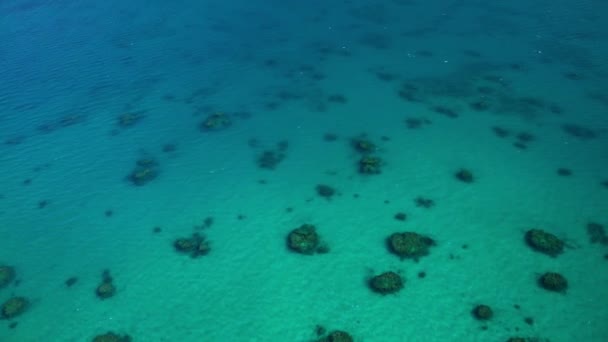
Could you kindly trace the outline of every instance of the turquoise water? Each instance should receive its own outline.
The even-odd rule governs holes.
[[[356,342],[445,341],[505,341],[516,336],[532,341],[608,341],[608,238],[601,231],[608,228],[608,51],[607,4],[598,0],[515,2],[394,0],[390,1],[130,1],[10,0],[0,3],[0,266],[10,266],[15,273],[0,290],[0,303],[19,296],[28,302],[22,313],[0,320],[0,341],[91,341],[108,330],[136,341],[317,341],[325,336],[319,330],[348,332]],[[436,241],[426,257],[402,260],[387,248],[386,239],[394,232],[417,232]],[[288,233],[304,224],[313,224],[329,252],[303,256],[286,247]],[[532,250],[523,237],[532,227],[549,232],[564,242],[563,252],[554,257]],[[369,288],[371,276],[393,270],[406,282],[398,293],[381,295]],[[203,235],[210,245],[210,253],[193,258],[173,247],[175,239]],[[359,164],[363,154],[353,147],[358,138],[374,143],[369,155],[380,158],[380,174],[361,174]],[[539,276],[548,271],[561,273],[569,283],[566,291],[552,292],[538,286]],[[105,300],[95,294],[108,271],[116,292]],[[492,319],[480,321],[470,313],[479,303],[492,307]],[[454,176],[461,169],[471,171],[473,182],[463,182]],[[318,184],[336,189],[330,198],[317,194]],[[276,165],[263,168],[260,157],[267,151]],[[433,206],[421,206],[418,198],[433,200]],[[200,129],[205,122],[215,125],[211,130]]]

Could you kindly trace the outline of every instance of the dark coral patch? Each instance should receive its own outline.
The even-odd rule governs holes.
[[[382,295],[391,294],[398,292],[403,288],[404,282],[400,275],[394,272],[386,272],[379,275],[372,277],[369,282],[369,285],[372,291],[382,294]]]
[[[547,272],[539,277],[538,282],[539,286],[546,290],[556,292],[560,292],[564,293],[568,287],[568,282],[566,278],[562,275],[558,273],[554,272]]]
[[[526,232],[525,236],[525,240],[528,245],[534,250],[554,257],[562,253],[564,248],[564,242],[552,234],[540,229],[531,229]]]
[[[319,235],[316,231],[315,226],[308,224],[304,224],[301,226],[293,230],[288,234],[287,241],[287,245],[289,249],[295,252],[302,254],[310,255],[315,253],[321,244]]]
[[[393,233],[387,240],[387,244],[389,248],[389,251],[403,259],[407,258],[417,260],[421,257],[428,255],[430,247],[435,246],[435,241],[427,236],[412,232],[405,232],[401,233]]]

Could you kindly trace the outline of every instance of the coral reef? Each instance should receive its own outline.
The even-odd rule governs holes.
[[[328,96],[328,101],[333,103],[337,103],[344,104],[347,102],[347,98],[344,95],[340,94],[335,94]]]
[[[590,243],[595,244],[597,243],[603,245],[608,245],[608,236],[606,233],[604,226],[598,223],[594,222],[589,222],[586,227],[587,233],[588,234]]]
[[[528,132],[521,132],[516,135],[517,140],[522,142],[523,143],[528,143],[533,141],[536,140],[535,136]]]
[[[370,156],[363,156],[359,161],[359,173],[367,175],[379,174],[381,171],[382,160],[378,157]]]
[[[564,246],[564,242],[552,234],[540,229],[529,229],[525,234],[525,242],[534,250],[546,254],[550,256],[555,257],[563,252]]]
[[[122,336],[110,331],[107,333],[95,336],[92,341],[93,342],[131,342],[132,338],[128,335],[124,335]]]
[[[323,140],[327,142],[332,142],[337,140],[338,139],[338,135],[333,133],[325,133],[323,136]]]
[[[197,233],[192,233],[191,237],[185,238],[180,238],[176,239],[173,243],[175,250],[179,253],[189,255],[194,258],[208,254],[211,250],[210,243],[205,236]]]
[[[286,156],[282,153],[277,151],[271,150],[265,150],[258,156],[257,160],[257,164],[259,168],[266,169],[271,169],[269,170],[275,169],[278,165]]]
[[[527,149],[527,145],[521,142],[514,142],[513,145],[515,147],[518,149],[523,150]]]
[[[402,212],[399,212],[394,215],[394,219],[400,221],[405,221],[407,219],[407,215],[406,214]]]
[[[597,133],[593,130],[589,128],[576,124],[563,124],[561,127],[566,133],[573,137],[578,138],[582,140],[589,140],[593,139],[597,137]]]
[[[97,287],[95,292],[98,298],[103,300],[111,297],[115,295],[116,289],[113,283],[113,279],[108,270],[104,270],[102,274],[102,279],[101,283]]]
[[[428,208],[426,209],[433,207],[435,204],[435,202],[431,199],[419,196],[418,197],[414,199],[414,201],[417,207]]]
[[[134,168],[127,178],[132,183],[137,186],[142,186],[146,184],[155,179],[158,175],[158,168],[159,164],[155,159],[151,158],[141,158],[136,161],[136,164]]]
[[[493,314],[492,308],[486,305],[478,305],[473,308],[472,313],[473,317],[477,319],[478,320],[488,320],[492,318]]]
[[[12,282],[14,281],[15,277],[16,274],[14,269],[12,266],[4,265],[0,265],[0,288],[2,288],[8,285]]]
[[[330,199],[335,195],[336,191],[333,187],[332,187],[328,185],[320,184],[316,186],[316,191],[318,195],[325,198],[329,200]]]
[[[405,119],[405,123],[408,129],[416,129],[420,128],[424,125],[430,125],[431,121],[425,118],[418,118],[413,117]]]
[[[66,287],[71,287],[77,283],[78,282],[78,278],[76,277],[71,277],[67,279],[66,279],[64,283],[65,283]]]
[[[399,274],[389,271],[380,274],[372,277],[369,281],[369,286],[372,291],[379,293],[383,295],[397,293],[402,289],[404,285],[404,281]]]
[[[11,319],[18,316],[22,314],[27,310],[29,306],[29,302],[26,298],[22,297],[12,297],[4,302],[1,307],[1,319]]]
[[[199,225],[195,225],[193,228],[196,230],[203,230],[212,227],[215,221],[213,217],[209,216],[205,218],[204,218],[201,224]]]
[[[493,126],[492,129],[494,133],[497,137],[503,138],[507,137],[511,134],[507,129],[497,126]]]
[[[474,177],[471,171],[467,169],[461,169],[454,173],[455,178],[465,183],[471,183],[474,181]]]
[[[449,108],[445,106],[436,106],[432,108],[433,111],[437,113],[445,116],[451,118],[456,118],[460,115],[453,109]]]
[[[436,244],[434,240],[426,236],[412,232],[405,232],[401,233],[393,233],[387,240],[387,244],[390,252],[394,253],[402,259],[408,258],[416,261],[420,258],[429,254],[429,249]]]
[[[134,112],[124,113],[116,117],[116,125],[120,127],[121,128],[128,128],[133,126],[140,122],[144,117],[143,113],[145,112],[143,111],[137,111],[139,112]]]
[[[469,105],[470,108],[476,111],[481,111],[479,112],[490,110],[491,106],[488,100],[487,100],[482,97],[478,100],[470,102]]]
[[[226,129],[232,125],[232,121],[229,116],[224,113],[218,112],[206,117],[203,121],[199,126],[201,131],[218,131]]]
[[[370,154],[376,151],[377,149],[376,145],[372,141],[368,139],[363,136],[362,136],[351,139],[351,145],[355,151],[361,154]]]
[[[162,146],[162,152],[167,153],[171,153],[177,151],[177,145],[174,143],[167,143]]]
[[[353,342],[354,340],[352,336],[348,333],[344,331],[336,330],[332,331],[328,335],[317,340],[314,342]]]
[[[322,243],[315,226],[308,224],[304,224],[293,230],[287,235],[287,245],[290,250],[301,254],[310,255],[316,253],[325,253],[326,248],[328,252],[328,247]]]
[[[547,272],[539,277],[538,281],[538,285],[544,289],[549,291],[565,293],[568,287],[568,283],[566,278],[562,275],[558,273],[554,272]]]

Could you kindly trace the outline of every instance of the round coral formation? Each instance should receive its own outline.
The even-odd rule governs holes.
[[[562,253],[564,248],[564,242],[552,234],[540,229],[531,229],[526,232],[525,236],[525,240],[528,245],[533,249],[537,251],[554,257]]]
[[[371,278],[369,284],[370,288],[375,292],[385,295],[395,293],[401,290],[404,286],[404,282],[399,274],[391,271],[390,272],[386,272]]]
[[[29,305],[29,301],[23,297],[12,297],[2,304],[1,310],[2,318],[5,319],[11,319],[20,315],[24,313],[27,309]]]
[[[291,231],[288,235],[287,241],[289,249],[298,253],[310,255],[317,251],[320,245],[320,239],[318,235],[314,226],[309,224],[304,224],[301,226]]]
[[[107,299],[115,295],[116,289],[112,282],[110,281],[104,280],[96,289],[96,295],[101,299]]]
[[[409,258],[417,260],[421,257],[429,254],[429,248],[435,245],[435,241],[430,238],[414,232],[406,232],[402,233],[393,233],[388,239],[388,246],[391,252],[397,255],[402,259]]]
[[[541,275],[538,281],[539,285],[546,290],[556,292],[560,292],[564,293],[568,287],[568,283],[566,278],[562,275],[558,273],[554,272],[547,272]]]

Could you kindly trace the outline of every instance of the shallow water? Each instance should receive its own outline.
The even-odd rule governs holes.
[[[443,341],[506,341],[513,336],[535,341],[608,341],[608,315],[608,240],[602,232],[608,225],[608,49],[607,4],[596,0],[492,3],[454,0],[328,1],[130,1],[10,0],[0,3],[0,266],[11,266],[16,274],[0,291],[0,303],[18,295],[29,302],[22,314],[0,320],[0,341],[90,341],[109,330],[135,341],[317,341],[319,329],[347,331],[356,342]],[[418,232],[437,242],[425,257],[402,260],[387,249],[386,240],[393,232]],[[303,256],[287,248],[287,234],[304,224],[313,224],[329,252]],[[532,227],[545,230],[565,242],[564,252],[554,257],[530,249],[523,236]],[[381,295],[370,290],[369,278],[389,270],[398,273],[406,283],[397,294]],[[194,258],[175,249],[174,240],[202,235],[210,245],[209,253]],[[539,276],[548,271],[561,273],[568,281],[567,291],[550,292],[537,285]],[[115,294],[101,300],[95,290],[104,280],[104,270],[110,272]],[[375,174],[362,174],[359,162],[364,155],[380,158]],[[487,321],[476,320],[470,312],[478,303],[490,306],[495,314]],[[367,153],[355,148],[359,138],[375,144]],[[472,182],[462,182],[455,175],[460,169],[472,172]],[[330,198],[317,194],[318,184],[336,189]],[[432,200],[426,208],[417,199]]]

